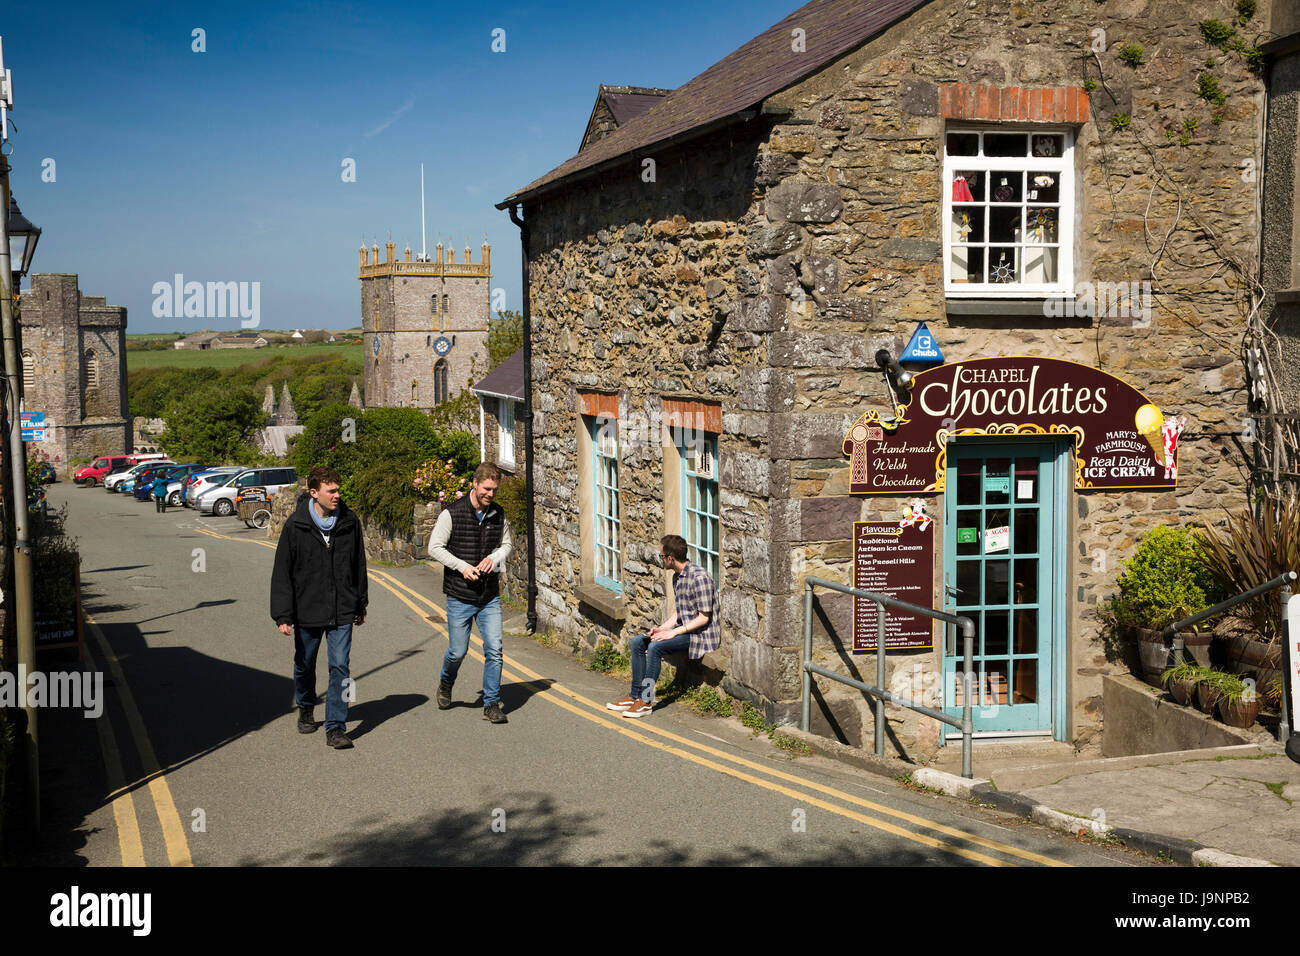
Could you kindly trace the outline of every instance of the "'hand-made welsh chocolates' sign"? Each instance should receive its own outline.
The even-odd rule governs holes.
[[[896,422],[883,423],[873,409],[853,423],[841,446],[850,459],[850,494],[932,493],[944,490],[947,440],[963,436],[1061,436],[1074,438],[1075,482],[1077,489],[1174,489],[1177,475],[1177,439],[1183,425],[1175,418],[1168,418],[1137,389],[1098,369],[1067,361],[1033,356],[971,360],[944,365],[915,374],[909,404],[899,406]]]

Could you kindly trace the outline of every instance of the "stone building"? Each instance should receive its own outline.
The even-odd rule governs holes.
[[[517,474],[522,471],[524,463],[524,431],[522,414],[524,395],[523,368],[523,350],[519,349],[474,385],[470,390],[478,397],[480,408],[480,461],[494,463],[508,473]]]
[[[468,245],[462,262],[455,261],[455,250],[438,243],[433,261],[414,260],[408,246],[401,261],[395,259],[393,241],[386,243],[386,256],[381,262],[378,245],[360,249],[360,269],[364,368],[364,396],[367,407],[416,407],[426,411],[460,393],[475,378],[486,372],[490,290],[490,248],[483,243],[480,263],[473,263]]]
[[[221,333],[199,332],[174,341],[174,348],[178,350],[183,349],[200,350],[242,348],[260,348],[269,344],[267,339],[255,332],[227,332]]]
[[[128,410],[125,349],[126,307],[108,305],[103,296],[82,296],[76,274],[33,274],[30,289],[21,294],[20,342],[25,410],[45,413],[45,441],[30,443],[48,455],[61,474],[67,472],[69,459],[132,452],[133,427]]]
[[[669,584],[655,562],[661,534],[681,533],[722,590],[723,645],[708,663],[725,671],[722,686],[780,722],[798,719],[804,579],[811,574],[852,585],[856,568],[896,582],[868,538],[897,534],[897,560],[919,574],[921,602],[975,617],[980,695],[977,732],[1092,744],[1100,731],[1102,676],[1121,667],[1105,654],[1097,611],[1138,538],[1154,525],[1193,522],[1244,499],[1242,458],[1232,440],[1246,414],[1246,372],[1239,358],[1257,272],[1260,211],[1256,181],[1263,86],[1239,52],[1209,46],[1197,22],[1238,17],[1229,0],[1033,4],[1003,0],[814,0],[499,205],[520,209],[528,228],[539,617],[589,645],[606,636],[621,645],[662,616]],[[954,662],[936,630],[887,656],[894,689],[955,712]],[[857,677],[874,674],[874,654],[856,652],[852,601],[823,591],[816,602],[815,660]],[[873,721],[866,696],[818,680],[813,729],[859,744]],[[890,715],[890,739],[911,755],[942,746],[939,723],[903,710]],[[941,353],[947,364],[911,376],[883,368],[910,344]],[[1267,35],[1270,12],[1263,3],[1243,36]]]
[[[1266,78],[1268,97],[1264,163],[1262,173],[1263,194],[1260,329],[1251,344],[1258,370],[1252,391],[1253,411],[1257,413],[1261,478],[1260,489],[1278,491],[1300,489],[1300,5],[1280,5],[1271,27],[1280,36],[1263,47],[1268,63]]]

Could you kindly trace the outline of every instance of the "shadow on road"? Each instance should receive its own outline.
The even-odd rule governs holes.
[[[429,696],[421,694],[391,694],[381,699],[362,702],[349,707],[348,716],[349,721],[358,721],[357,727],[349,731],[348,736],[354,740],[360,739],[386,721],[421,706],[429,701]]]
[[[292,711],[292,680],[287,674],[272,674],[217,658],[186,647],[150,647],[137,623],[98,623],[118,659],[130,662],[130,683],[160,767],[172,770],[190,763]],[[87,817],[110,802],[110,791],[94,720],[81,718],[80,712],[51,709],[41,713],[43,807],[47,808],[38,845],[27,846],[23,863],[53,866],[84,866],[87,862],[80,852],[91,830],[83,826]],[[139,813],[152,803],[147,793],[148,769],[142,763],[110,674],[105,666],[105,711],[100,720],[111,720],[126,783],[125,791],[135,793]],[[104,667],[99,646],[87,635],[94,667]],[[107,612],[102,605],[87,606],[93,616]]]
[[[778,852],[751,846],[701,849],[662,832],[612,833],[600,825],[600,816],[586,811],[562,809],[550,796],[535,792],[507,794],[498,799],[499,807],[459,808],[430,813],[406,825],[375,818],[360,821],[349,838],[332,837],[275,857],[261,858],[251,855],[241,858],[237,865],[426,866],[542,866],[589,865],[696,866],[848,865],[917,866],[941,862],[951,865],[975,865],[971,860],[924,851],[885,846],[865,839],[855,846],[828,842],[806,834],[789,834]],[[625,849],[604,849],[612,843]]]

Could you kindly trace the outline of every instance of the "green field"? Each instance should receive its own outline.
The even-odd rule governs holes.
[[[360,364],[363,359],[362,348],[360,344],[322,343],[297,345],[270,345],[257,349],[228,349],[204,350],[178,349],[146,351],[127,349],[127,372],[138,369],[159,367],[196,368],[200,367],[229,368],[265,360],[275,356],[290,358],[346,358]]]

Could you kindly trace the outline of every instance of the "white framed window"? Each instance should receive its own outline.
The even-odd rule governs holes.
[[[514,441],[515,415],[515,403],[507,399],[498,399],[498,459],[501,464],[513,466],[515,462]]]
[[[22,388],[27,389],[33,387],[35,378],[35,361],[33,353],[29,350],[24,350],[21,355],[22,379]]]
[[[1074,133],[1069,128],[951,125],[944,133],[943,226],[944,278],[946,295],[1015,298],[1031,298],[1073,294],[1073,246],[1076,229],[1073,171]]]
[[[584,417],[591,439],[593,455],[592,463],[594,516],[594,578],[597,583],[617,593],[621,593],[620,491],[619,486],[617,420],[601,417]]]

